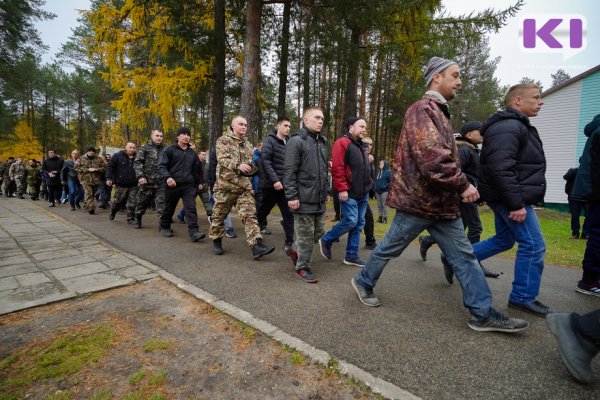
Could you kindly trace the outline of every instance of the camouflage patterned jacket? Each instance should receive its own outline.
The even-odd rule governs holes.
[[[242,175],[238,168],[239,165],[243,163],[254,165],[253,172],[258,171],[253,163],[253,150],[252,146],[245,137],[238,138],[230,128],[227,133],[219,138],[216,143],[216,151],[217,163],[216,174],[217,180],[213,191],[235,192],[239,193],[252,190],[252,186],[251,177]]]
[[[160,185],[162,181],[159,175],[158,166],[160,155],[165,147],[161,144],[156,144],[150,140],[147,143],[140,147],[135,159],[134,164],[136,179],[145,178],[150,185]]]
[[[29,186],[30,185],[35,185],[41,183],[41,166],[37,165],[34,167],[28,165],[25,167],[26,171],[26,180]]]
[[[7,162],[0,164],[0,178],[1,176],[4,180],[8,180],[9,179],[9,175],[10,167],[12,164],[7,161]]]
[[[10,167],[9,172],[9,176],[11,180],[21,179],[25,178],[26,172],[25,164],[21,162],[14,162]]]
[[[460,217],[459,205],[461,193],[465,191],[469,185],[467,178],[461,170],[452,128],[449,121],[449,112],[447,106],[434,96],[426,94],[422,99],[412,104],[407,111],[395,155],[392,180],[387,201],[387,206],[427,219],[455,219]]]
[[[77,172],[79,177],[79,181],[84,185],[86,184],[94,186],[96,185],[100,185],[101,181],[101,175],[105,170],[106,166],[104,158],[96,156],[90,158],[86,155],[84,155],[78,159],[75,164],[75,169]],[[88,171],[89,168],[96,168],[97,170],[92,172]]]

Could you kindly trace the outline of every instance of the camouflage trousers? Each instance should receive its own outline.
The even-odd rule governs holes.
[[[38,198],[40,193],[40,186],[41,182],[37,181],[27,181],[27,194],[28,194],[30,198]]]
[[[154,199],[156,206],[156,210],[159,218],[163,213],[165,201],[165,189],[163,184],[155,185],[147,184],[138,186],[136,202],[135,209],[135,215],[139,216],[143,215],[150,204],[150,202]]]
[[[258,239],[262,239],[256,215],[256,207],[254,197],[250,191],[245,191],[241,193],[216,191],[214,194],[215,203],[212,209],[212,222],[209,232],[209,236],[212,240],[222,238],[225,234],[224,220],[227,216],[233,206],[237,204],[237,210],[245,229],[246,239],[249,246],[254,246]]]
[[[296,236],[295,246],[298,254],[298,258],[295,269],[299,270],[310,266],[314,246],[325,233],[325,213],[317,214],[306,214],[294,213],[294,228]]]
[[[81,182],[82,186],[84,190],[84,207],[87,211],[94,210],[95,210],[95,203],[94,196],[99,186],[100,185],[91,185],[90,183],[86,182]]]
[[[16,194],[19,196],[25,195],[26,191],[27,183],[25,177],[15,177],[16,190]]]
[[[7,196],[12,195],[15,191],[15,183],[8,178],[4,178],[3,180],[2,189],[5,196]]]
[[[127,211],[127,215],[128,219],[133,219],[135,216],[135,210],[137,198],[138,190],[138,186],[130,187],[121,187],[115,186],[115,194],[113,200],[111,204],[111,213],[116,214],[122,207],[125,203]]]

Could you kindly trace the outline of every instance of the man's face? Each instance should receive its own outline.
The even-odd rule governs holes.
[[[91,151],[87,151],[86,153],[87,157],[93,157],[95,156],[95,152],[90,150]]]
[[[476,144],[480,144],[483,142],[483,138],[479,130],[476,130],[469,132],[466,136],[472,143]]]
[[[353,136],[355,140],[361,140],[365,137],[366,131],[366,123],[364,120],[360,119],[359,120],[349,127],[349,131],[352,136]]]
[[[189,145],[190,139],[191,141],[191,136],[187,134],[183,133],[177,136],[177,140],[179,145]]]
[[[362,141],[362,142],[365,147],[364,146],[366,154],[371,154],[372,148],[372,139],[370,138],[364,138]]]
[[[127,143],[125,149],[128,156],[133,156],[136,152],[137,148],[135,144],[133,143]]]
[[[286,120],[282,121],[277,125],[277,131],[278,135],[283,135],[281,136],[287,137],[289,134],[291,127],[291,125],[289,121],[284,121]]]
[[[23,158],[21,157],[20,156],[17,160],[17,161],[20,165],[23,161]]]
[[[51,150],[51,151],[48,152],[49,159],[50,158],[51,158],[55,156],[55,152]]]
[[[246,119],[239,117],[235,118],[232,122],[232,128],[234,133],[240,138],[246,134],[247,130],[247,123]]]
[[[541,97],[540,91],[537,89],[531,88],[533,89],[527,89],[523,92],[523,96],[517,96],[515,104],[517,109],[529,117],[533,117],[537,116],[541,108],[544,103]]]
[[[459,68],[455,63],[439,74],[440,78],[437,90],[447,100],[451,100],[455,98],[458,90],[461,88],[462,83],[460,77],[460,72]]]
[[[385,165],[383,160],[381,161],[380,161],[379,165],[379,169],[383,169]]]
[[[316,133],[320,133],[322,129],[324,122],[324,116],[321,110],[311,110],[306,115],[303,120],[305,126],[311,131]]]
[[[204,151],[202,151],[198,153],[198,157],[200,161],[206,161],[206,152]]]
[[[163,139],[163,133],[159,130],[153,130],[151,134],[151,139],[153,143],[157,144],[161,144]]]
[[[77,160],[79,158],[80,154],[78,151],[73,151],[71,154],[71,156],[73,160]]]
[[[29,160],[28,162],[29,166],[33,166],[31,167],[35,166],[35,162],[33,160]]]

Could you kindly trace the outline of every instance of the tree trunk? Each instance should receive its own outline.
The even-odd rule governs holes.
[[[215,58],[214,63],[214,79],[211,89],[211,104],[209,136],[209,147],[213,149],[217,139],[222,133],[224,113],[225,93],[225,0],[215,0],[215,20],[214,43]]]
[[[356,116],[357,108],[357,95],[358,77],[360,45],[360,37],[361,31],[357,28],[352,28],[350,42],[350,53],[348,59],[348,68],[346,84],[343,118],[344,119]]]
[[[310,105],[310,74],[311,48],[311,44],[312,38],[309,37],[309,32],[311,21],[311,14],[308,14],[307,18],[305,22],[304,37],[304,44],[303,67],[303,109],[307,109]]]
[[[243,72],[240,103],[240,115],[247,119],[248,127],[247,137],[252,143],[257,135],[258,125],[257,100],[257,92],[260,63],[260,34],[262,11],[262,0],[249,0],[247,5],[246,30],[246,34],[244,44],[244,53]]]
[[[277,112],[279,117],[285,116],[286,112],[286,99],[287,89],[288,67],[289,52],[290,30],[290,24],[291,6],[290,2],[284,3],[282,32],[281,43],[281,48],[279,72],[279,82],[278,103]]]

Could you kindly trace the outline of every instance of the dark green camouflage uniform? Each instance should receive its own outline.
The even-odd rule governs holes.
[[[103,157],[93,156],[95,157],[90,158],[86,155],[82,155],[75,163],[75,169],[78,174],[79,180],[84,190],[85,197],[84,200],[84,208],[88,211],[95,210],[94,195],[98,188],[101,182],[101,176],[105,169],[106,164]],[[88,171],[89,168],[95,168],[98,170],[92,172]]]
[[[2,189],[4,196],[9,197],[14,190],[14,183],[10,179],[9,171],[12,163],[7,162],[0,164],[0,176],[2,176]]]
[[[9,173],[10,179],[15,182],[16,186],[16,193],[20,198],[25,194],[26,188],[26,172],[25,163],[17,161],[10,166]]]
[[[27,165],[26,168],[26,172],[27,192],[29,196],[33,199],[37,199],[39,197],[41,180],[40,172],[42,167],[36,164],[35,166]]]
[[[209,233],[209,237],[213,240],[221,238],[225,235],[224,221],[233,206],[237,204],[237,209],[245,228],[246,239],[249,246],[254,246],[262,237],[256,215],[256,208],[251,179],[250,177],[242,175],[238,168],[240,164],[245,163],[253,166],[253,172],[256,172],[256,166],[252,164],[253,156],[253,150],[252,146],[245,137],[240,138],[230,129],[227,133],[218,139],[216,143],[217,167],[216,174],[218,178],[213,189],[215,203],[212,210],[212,221]]]
[[[134,167],[137,179],[144,178],[148,181],[145,185],[138,185],[136,202],[135,207],[135,216],[142,216],[145,212],[153,198],[156,205],[156,209],[159,219],[162,214],[164,208],[165,196],[165,184],[159,176],[158,169],[158,164],[160,155],[164,148],[162,144],[156,144],[150,140],[140,148],[134,162]]]

